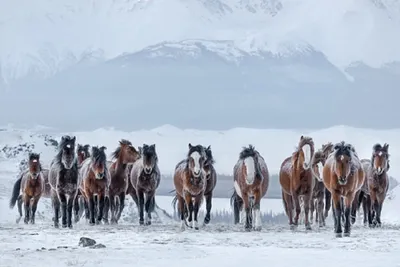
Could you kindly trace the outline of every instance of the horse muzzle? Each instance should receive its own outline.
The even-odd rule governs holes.
[[[201,170],[200,170],[197,172],[193,171],[193,176],[197,178],[200,177],[201,173]]]
[[[105,175],[104,176],[104,172],[102,173],[96,173],[96,179],[103,179]]]
[[[33,172],[31,174],[32,179],[37,179],[39,175],[39,173]]]
[[[344,185],[347,184],[347,177],[346,176],[342,176],[338,178],[338,182],[340,185]]]
[[[152,168],[150,167],[145,167],[144,169],[144,173],[148,175],[149,174],[151,174],[152,170]]]
[[[377,167],[379,168],[375,168],[375,172],[379,175],[381,175],[383,173],[384,169],[381,167]]]

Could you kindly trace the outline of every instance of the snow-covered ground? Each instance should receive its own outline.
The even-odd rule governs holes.
[[[108,225],[88,226],[83,219],[71,229],[56,229],[52,228],[50,204],[48,199],[41,199],[35,225],[16,224],[17,210],[9,210],[8,203],[12,186],[17,173],[19,161],[27,155],[26,145],[19,150],[18,144],[34,144],[33,151],[41,152],[45,165],[54,155],[54,146],[44,144],[44,137],[40,134],[48,133],[57,140],[64,133],[58,133],[49,129],[19,130],[9,128],[0,132],[0,149],[6,145],[12,150],[0,151],[0,266],[101,266],[186,266],[239,266],[243,264],[266,264],[274,266],[334,266],[399,266],[400,254],[400,188],[396,187],[390,194],[383,207],[383,227],[379,229],[367,229],[358,221],[353,228],[351,238],[334,238],[332,218],[328,218],[327,227],[319,230],[314,224],[312,231],[306,232],[302,225],[293,233],[286,223],[273,223],[264,221],[262,232],[243,232],[243,226],[233,225],[233,219],[223,223],[212,220],[210,225],[196,231],[188,229],[185,233],[180,231],[179,222],[158,212],[153,224],[147,227],[139,227],[136,218],[130,218],[136,211],[129,200],[121,223],[117,226]],[[217,132],[213,131],[183,130],[170,126],[164,126],[156,129],[127,133],[109,129],[101,129],[91,132],[73,133],[81,144],[108,145],[110,154],[120,138],[127,138],[137,146],[145,142],[156,143],[163,174],[170,174],[176,163],[185,155],[188,142],[212,145],[217,163],[217,172],[230,174],[242,146],[253,143],[265,158],[272,173],[277,172],[281,161],[291,154],[301,134],[313,136],[317,147],[328,141],[337,142],[343,139],[354,144],[360,156],[369,158],[373,144],[377,142],[386,142],[390,144],[391,158],[391,167],[390,174],[396,178],[400,170],[397,163],[399,157],[395,152],[400,150],[398,139],[399,130],[379,131],[339,126],[317,131],[306,131],[239,129]],[[281,214],[283,210],[281,200],[263,199],[261,206],[263,213]],[[213,199],[213,216],[219,212],[231,212],[229,199]],[[107,247],[97,249],[78,247],[80,237],[90,237]],[[171,196],[157,196],[156,200],[159,207],[172,215]]]

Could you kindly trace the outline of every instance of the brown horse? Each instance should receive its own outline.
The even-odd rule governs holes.
[[[84,203],[84,199],[80,190],[78,190],[78,193],[74,202],[74,210],[75,222],[78,222],[82,214],[85,209]],[[80,169],[84,161],[91,156],[90,151],[89,152],[90,145],[88,144],[84,145],[78,144],[77,149],[77,153],[78,169]]]
[[[178,202],[178,212],[181,218],[181,226],[183,231],[186,225],[197,230],[199,229],[198,222],[198,212],[203,199],[207,183],[204,170],[204,165],[206,158],[204,147],[201,145],[192,146],[189,142],[187,157],[176,165],[174,175],[174,183],[176,195]],[[185,221],[185,204],[188,211],[188,225]],[[191,222],[193,226],[189,226]]]
[[[287,158],[282,162],[279,175],[282,192],[282,197],[285,211],[288,217],[290,228],[293,229],[298,226],[298,223],[301,210],[300,203],[300,198],[302,195],[304,204],[305,226],[306,230],[311,230],[311,227],[309,217],[310,204],[315,183],[315,180],[312,174],[311,161],[314,154],[314,143],[311,137],[301,135],[298,146],[292,156]],[[293,220],[293,212],[295,210],[296,214]]]
[[[366,224],[368,219],[368,223],[370,227],[381,227],[381,220],[380,218],[383,204],[386,197],[389,186],[389,178],[387,173],[390,168],[389,159],[389,144],[385,143],[383,147],[379,144],[374,144],[371,160],[365,159],[361,160],[365,174],[365,180],[358,199],[358,209],[361,203],[363,204],[364,216],[364,224]]]
[[[132,144],[130,141],[123,139],[119,143],[119,147],[113,152],[112,157],[117,160],[112,163],[108,163],[111,177],[111,180],[109,188],[109,195],[105,205],[104,218],[106,224],[108,221],[108,211],[111,210],[111,224],[117,224],[119,220],[125,205],[125,197],[128,187],[129,183],[127,169],[128,164],[132,164],[140,158],[140,154]],[[118,197],[119,201],[116,201]]]
[[[38,203],[44,190],[45,183],[41,172],[40,155],[32,152],[29,156],[28,166],[28,170],[24,171],[20,177],[15,183],[13,189],[12,195],[10,201],[10,208],[13,208],[18,200],[18,209],[20,217],[16,220],[18,224],[22,216],[22,201],[24,205],[25,214],[24,221],[26,225],[30,220],[31,224],[35,224],[35,215],[37,208]]]
[[[350,236],[351,227],[350,214],[354,199],[356,194],[361,188],[364,182],[365,176],[361,163],[353,146],[343,141],[336,144],[333,151],[328,157],[323,168],[323,178],[317,177],[319,181],[323,181],[325,186],[330,192],[332,196],[335,227],[335,232],[337,237],[342,237],[342,219],[343,207],[344,205],[344,236]],[[343,205],[342,204],[341,198],[344,198]]]
[[[234,177],[234,186],[235,190],[231,198],[231,205],[233,205],[234,211],[234,221],[236,225],[239,221],[239,212],[243,213],[241,217],[245,217],[245,222],[244,226],[246,231],[250,231],[253,227],[256,230],[261,230],[262,224],[261,219],[260,204],[261,200],[267,193],[269,185],[269,171],[264,159],[252,144],[247,147],[244,147],[240,153],[239,158],[233,169]]]
[[[99,224],[103,218],[104,204],[110,178],[110,174],[107,168],[105,151],[106,147],[103,146],[101,147],[94,146],[90,157],[83,161],[81,167],[79,171],[79,177],[80,189],[81,193],[85,200],[85,213],[90,225]],[[98,208],[98,215],[95,221],[95,206],[99,207]],[[95,203],[95,194],[97,197],[98,203]]]
[[[130,184],[133,190],[130,193],[133,199],[137,206],[139,213],[139,224],[151,225],[151,212],[153,212],[155,208],[155,197],[156,191],[160,183],[161,177],[160,171],[158,165],[158,157],[156,152],[156,148],[155,144],[150,145],[144,144],[141,148],[141,158],[134,163],[133,163],[130,175]],[[146,220],[145,222],[144,215],[144,210],[146,213]]]
[[[89,152],[90,145],[88,144],[84,145],[78,144],[77,148],[78,166],[81,166],[83,162],[84,161],[91,156],[90,151]]]

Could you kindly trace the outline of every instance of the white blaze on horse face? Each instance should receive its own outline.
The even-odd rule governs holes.
[[[246,174],[247,172],[246,179],[246,183],[249,184],[253,184],[255,177],[255,163],[253,157],[248,157],[244,159],[244,164],[246,168]]]
[[[32,160],[33,163],[37,163],[37,160],[35,159]]]
[[[308,170],[310,166],[311,162],[311,146],[309,144],[305,144],[302,148],[302,150],[304,154],[304,160],[305,160],[303,164],[303,168],[306,170]]]
[[[381,151],[377,154],[380,156],[382,156],[382,151]]]
[[[323,181],[323,165],[320,161],[317,165],[318,167],[319,177],[322,179],[319,181]]]
[[[340,157],[341,162],[342,161],[344,160],[344,156],[342,154]]]
[[[190,156],[193,160],[194,162],[194,166],[193,170],[195,175],[198,176],[201,174],[200,161],[200,157],[201,157],[200,153],[199,153],[197,151],[193,152]]]

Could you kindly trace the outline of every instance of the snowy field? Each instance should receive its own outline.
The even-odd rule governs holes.
[[[56,229],[52,228],[50,202],[46,199],[41,199],[35,225],[16,224],[17,210],[9,210],[8,203],[12,186],[16,176],[19,162],[27,155],[17,149],[15,153],[0,151],[0,267],[29,266],[142,266],[146,267],[163,266],[240,266],[244,264],[264,264],[274,266],[345,266],[384,267],[400,266],[400,188],[396,187],[390,194],[383,207],[383,227],[379,229],[365,228],[359,221],[353,226],[351,238],[334,238],[332,220],[329,216],[326,228],[318,229],[314,224],[312,231],[306,232],[301,224],[296,231],[290,231],[286,221],[275,220],[283,211],[281,199],[263,199],[261,206],[263,214],[272,217],[271,221],[264,220],[262,232],[245,232],[242,225],[234,225],[229,199],[214,199],[211,224],[196,231],[189,229],[183,232],[179,229],[179,222],[162,213],[173,215],[170,196],[157,196],[156,201],[160,208],[151,226],[143,227],[138,225],[137,212],[129,198],[121,223],[117,226],[106,225],[88,226],[83,219],[71,229]],[[397,178],[400,170],[397,163],[400,157],[394,152],[400,150],[399,134],[400,130],[380,131],[353,128],[340,126],[317,131],[304,131],[237,129],[221,132],[190,130],[181,130],[168,125],[153,130],[127,133],[103,129],[88,133],[74,133],[79,143],[88,143],[94,145],[103,144],[110,147],[110,154],[120,138],[127,138],[137,146],[145,142],[156,143],[163,174],[170,174],[175,164],[185,155],[188,142],[212,145],[217,163],[216,167],[219,173],[230,174],[242,146],[251,143],[255,145],[266,159],[272,173],[276,173],[282,160],[291,154],[301,134],[313,136],[317,147],[328,141],[336,142],[345,140],[354,144],[360,156],[369,158],[373,144],[377,142],[386,142],[390,144],[391,158],[391,167],[390,174]],[[62,134],[46,129],[24,131],[9,129],[0,132],[0,149],[5,146],[14,147],[24,143],[35,144],[34,151],[41,152],[45,165],[54,155],[54,148],[44,145],[42,133],[51,134],[57,141]],[[81,236],[91,238],[104,245],[104,248],[84,248],[78,245]],[[223,214],[228,218],[222,222],[216,220]],[[203,221],[203,212],[199,220]]]

